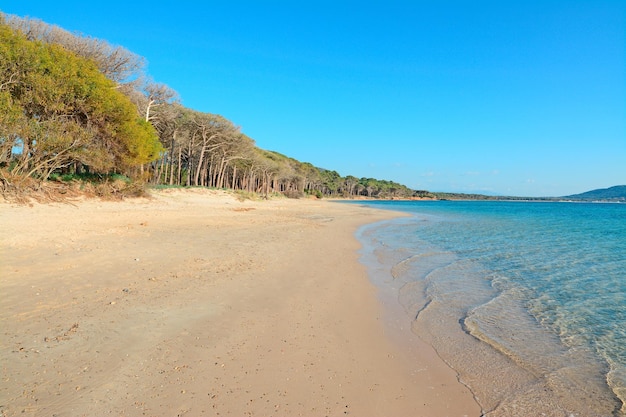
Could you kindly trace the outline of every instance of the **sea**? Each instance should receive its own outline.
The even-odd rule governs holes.
[[[626,204],[609,203],[468,201],[362,201],[358,203],[377,208],[404,212],[406,216],[362,227],[356,234],[362,244],[361,262],[367,266],[372,281],[383,293],[390,294],[410,332],[432,346],[438,354],[457,374],[458,380],[470,390],[485,416],[564,416],[569,417],[626,416],[626,222]]]

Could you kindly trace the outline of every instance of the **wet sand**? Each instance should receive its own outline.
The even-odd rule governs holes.
[[[358,257],[359,245],[353,234],[360,225],[393,217],[394,213],[327,201],[299,200],[239,201],[227,193],[207,190],[155,191],[152,198],[112,202],[90,200],[61,204],[22,206],[0,203],[0,323],[3,333],[0,342],[0,416],[247,416],[480,416],[480,410],[468,389],[458,382],[456,374],[441,361],[432,348],[419,340],[399,341],[385,318],[388,314]]]

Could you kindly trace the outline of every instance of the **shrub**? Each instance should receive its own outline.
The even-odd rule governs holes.
[[[297,199],[304,197],[304,193],[300,191],[294,190],[288,190],[282,193],[288,198]]]

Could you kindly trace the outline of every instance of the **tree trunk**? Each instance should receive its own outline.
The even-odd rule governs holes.
[[[203,146],[200,151],[200,154],[198,163],[194,178],[194,185],[199,185],[199,178],[203,163],[205,151],[205,147]]]
[[[223,179],[225,167],[225,159],[223,156],[220,160],[220,163],[219,168],[217,174],[217,178],[216,183],[217,183],[216,187],[219,188],[223,188]]]
[[[176,177],[177,181],[176,185],[181,185],[182,183],[182,176],[181,178],[182,172],[181,174],[182,166],[182,147],[179,147],[178,160],[177,173]]]

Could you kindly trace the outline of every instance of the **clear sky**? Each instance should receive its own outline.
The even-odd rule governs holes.
[[[393,180],[415,189],[529,196],[560,196],[626,183],[626,103],[625,76],[626,0],[410,1],[276,0],[164,1],[151,2],[110,0],[105,2],[29,0],[0,0],[0,10],[6,13],[33,17],[123,46],[148,60],[148,75],[178,91],[183,105],[199,111],[221,114],[238,125],[260,146],[344,175]]]

